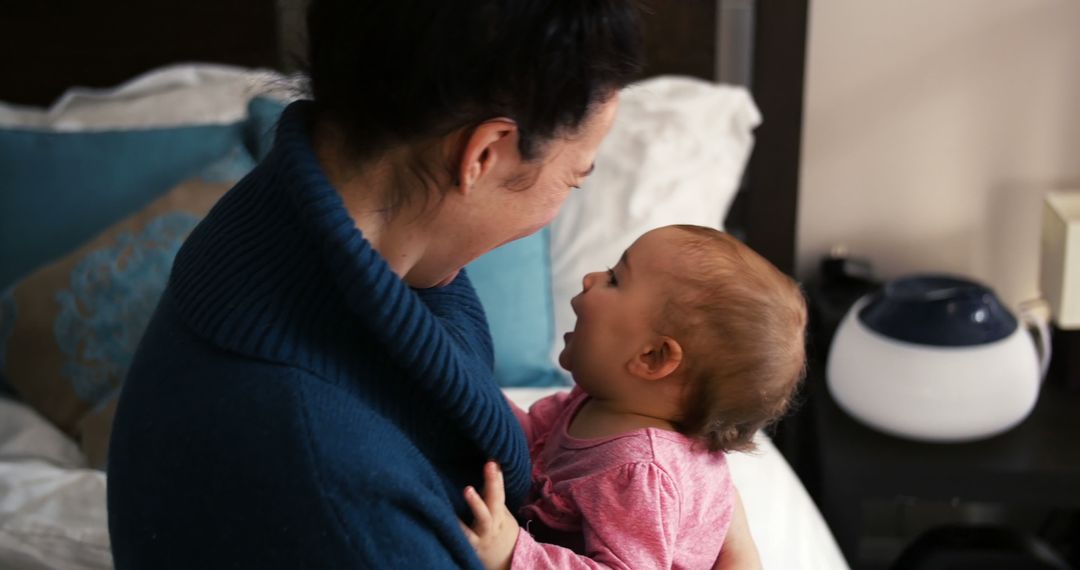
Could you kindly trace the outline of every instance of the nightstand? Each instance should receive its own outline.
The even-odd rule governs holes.
[[[966,501],[1054,508],[1080,509],[1080,393],[1059,385],[1044,385],[1034,412],[1020,425],[1006,433],[981,441],[959,444],[929,444],[896,438],[865,427],[838,408],[826,389],[823,362],[813,362],[808,379],[807,394],[810,419],[805,424],[814,431],[816,480],[821,509],[848,560],[857,568],[864,505],[868,500],[906,498],[933,501]]]

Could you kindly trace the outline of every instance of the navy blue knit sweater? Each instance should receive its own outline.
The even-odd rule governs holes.
[[[113,430],[108,470],[109,525],[116,568],[435,568],[479,566],[456,521],[468,511],[461,497],[465,484],[479,485],[483,460],[490,457],[502,462],[512,507],[525,496],[530,472],[526,442],[492,377],[492,344],[482,309],[465,273],[442,289],[413,290],[403,283],[363,237],[317,163],[310,144],[310,104],[299,101],[285,110],[272,153],[220,201],[179,251],[167,289],[140,346],[122,392]]]

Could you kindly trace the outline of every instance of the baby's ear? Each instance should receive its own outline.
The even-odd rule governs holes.
[[[672,337],[660,336],[653,339],[641,348],[638,352],[627,364],[628,371],[633,375],[645,380],[660,380],[673,374],[679,367],[683,359],[683,350],[680,344]]]

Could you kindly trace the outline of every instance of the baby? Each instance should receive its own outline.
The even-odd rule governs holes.
[[[464,496],[475,516],[472,526],[461,525],[486,568],[756,568],[760,563],[738,495],[731,481],[724,452],[751,450],[755,433],[782,415],[804,373],[805,301],[797,284],[745,245],[722,231],[680,224],[644,233],[625,253],[614,268],[584,276],[583,289],[571,302],[578,321],[558,359],[577,384],[571,391],[540,400],[527,412],[514,408],[530,444],[534,484],[528,502],[519,514],[528,526],[522,530],[505,505],[501,473],[495,463],[486,464],[484,496],[469,486]]]

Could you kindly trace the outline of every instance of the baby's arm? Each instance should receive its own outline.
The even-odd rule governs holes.
[[[508,570],[520,529],[516,521],[505,505],[505,492],[501,468],[496,463],[488,461],[484,467],[484,497],[480,496],[476,489],[470,486],[465,489],[465,499],[474,515],[473,526],[468,526],[462,520],[461,527],[466,537],[475,550],[485,570]]]
[[[466,489],[465,497],[476,518],[471,528],[461,522],[463,531],[486,569],[534,568],[585,569],[618,569],[627,570],[670,567],[674,535],[661,518],[651,516],[649,505],[668,502],[673,495],[652,477],[647,466],[631,466],[610,481],[601,481],[608,492],[598,492],[598,502],[607,507],[606,515],[595,525],[588,525],[584,528],[587,555],[580,555],[569,549],[552,544],[539,543],[528,533],[518,527],[513,517],[502,503],[502,481],[495,465],[489,462],[484,468],[485,486],[483,499],[472,487]],[[611,491],[622,491],[621,500],[610,500]]]
[[[735,495],[735,505],[730,526],[727,533],[720,555],[713,570],[761,570],[762,566],[758,551],[752,537],[745,511],[738,492],[733,488]]]

